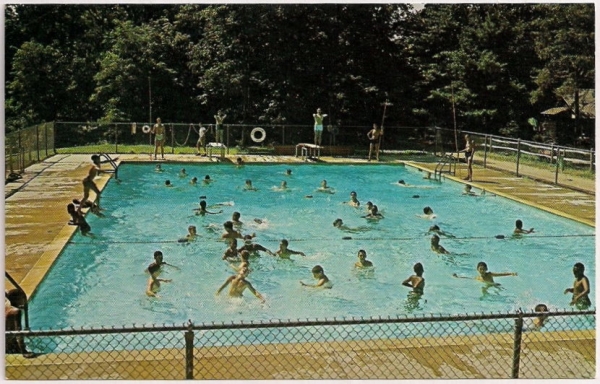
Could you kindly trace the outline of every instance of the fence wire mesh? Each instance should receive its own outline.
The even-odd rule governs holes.
[[[22,338],[34,358],[26,358],[14,350],[6,350],[6,378],[19,380],[76,379],[374,379],[392,379],[537,378],[593,378],[595,374],[595,311],[557,312],[421,317],[410,318],[318,320],[223,324],[138,327],[126,328],[6,332],[7,346],[11,340]]]

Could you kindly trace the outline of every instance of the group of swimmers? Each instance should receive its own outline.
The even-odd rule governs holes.
[[[234,212],[231,219],[223,224],[224,232],[220,238],[229,242],[222,258],[233,264],[239,262],[238,266],[232,265],[235,274],[227,278],[221,287],[217,290],[217,295],[229,285],[229,296],[241,297],[243,292],[247,289],[263,302],[264,298],[246,279],[251,271],[249,257],[263,251],[270,255],[287,259],[292,255],[306,256],[304,253],[290,249],[288,240],[282,239],[279,244],[279,249],[273,252],[259,244],[253,243],[254,234],[244,235],[233,227],[241,225],[240,212]],[[74,199],[66,208],[71,217],[69,224],[77,225],[83,235],[89,235],[91,229],[82,212],[82,208],[89,208],[92,213],[101,216],[100,199],[101,194],[93,179],[102,172],[101,165],[100,156],[94,155],[92,159],[93,164],[83,182],[84,192],[82,200]],[[591,304],[589,297],[590,290],[589,279],[584,275],[585,268],[582,263],[576,263],[573,269],[575,280],[572,288],[567,288],[564,293],[572,293],[571,304],[580,309],[587,309]],[[149,296],[156,296],[161,284],[172,280],[158,278],[162,265],[171,265],[163,261],[162,252],[156,251],[154,257],[155,261],[146,269],[150,275],[146,291]],[[414,274],[403,281],[402,285],[412,289],[412,293],[419,296],[423,294],[425,285],[424,268],[420,262],[413,266]],[[478,274],[475,279],[489,285],[496,285],[493,277],[516,276],[515,272],[489,272],[485,262],[479,262],[476,267]],[[316,284],[310,284],[300,281],[301,286],[332,289],[333,285],[319,264],[311,270]],[[428,231],[433,233],[431,240],[431,250],[440,254],[450,254],[440,243],[440,235],[454,237],[442,231],[437,225],[432,225]],[[373,268],[373,263],[367,259],[366,251],[361,249],[358,253],[358,260],[355,264],[355,268]],[[382,215],[375,204],[367,202],[367,215],[361,217],[373,220],[383,219]],[[201,196],[199,207],[195,210],[198,215],[222,213],[224,211],[208,211],[205,196]],[[516,220],[514,234],[517,235],[533,233],[535,228],[524,229],[522,220]],[[190,225],[186,237],[179,240],[181,242],[192,242],[197,236],[196,226]],[[344,202],[353,207],[360,207],[360,202],[355,191],[351,191],[349,201]],[[423,214],[417,216],[427,219],[432,219],[436,217],[430,206],[423,209]],[[336,193],[323,179],[318,190],[319,192]],[[333,224],[336,228],[348,229],[339,217]],[[244,190],[257,190],[249,179],[245,182]],[[97,194],[97,203],[89,200],[90,190]],[[213,180],[207,174],[202,181],[209,185]],[[472,195],[471,187],[467,185],[463,194]],[[182,178],[189,176],[184,168],[178,174]],[[288,184],[284,181],[277,189],[286,189]],[[244,245],[238,248],[237,239],[243,239]],[[161,164],[157,164],[155,171],[162,172]],[[534,309],[547,308],[544,304],[539,304]],[[196,184],[198,180],[194,176],[189,183]],[[236,165],[244,165],[239,158]],[[291,175],[291,170],[287,169],[286,175]],[[468,278],[453,274],[458,278]],[[260,225],[260,219],[254,219]],[[166,186],[171,185],[167,179]],[[407,185],[400,180],[399,184]]]

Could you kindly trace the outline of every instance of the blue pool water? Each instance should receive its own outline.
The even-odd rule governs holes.
[[[120,184],[111,179],[102,196],[106,217],[87,216],[96,238],[86,238],[77,232],[39,288],[30,305],[30,322],[33,329],[144,324],[182,323],[191,318],[195,323],[312,319],[407,315],[511,312],[520,308],[529,311],[538,303],[546,303],[551,310],[568,309],[570,297],[562,292],[573,283],[572,267],[575,262],[584,262],[591,286],[595,287],[594,232],[593,228],[490,194],[480,197],[462,196],[463,184],[425,180],[418,170],[398,165],[319,165],[301,164],[247,165],[239,169],[229,164],[163,164],[164,173],[155,173],[153,164],[123,164],[119,170]],[[287,238],[291,249],[304,252],[306,257],[295,255],[288,261],[262,254],[251,262],[250,283],[267,298],[264,305],[247,291],[242,299],[228,298],[226,291],[215,297],[216,290],[234,270],[221,257],[227,245],[219,239],[224,221],[230,220],[233,211],[241,212],[242,233],[256,233],[255,242],[275,251],[281,239]],[[146,270],[155,250],[162,250],[166,261],[181,269],[165,266],[161,277],[174,280],[163,284],[159,299],[145,296]],[[452,278],[452,273],[475,277],[477,263],[485,260],[491,272],[517,272],[519,276],[495,278],[502,287],[483,290],[482,284],[474,280]],[[426,284],[424,296],[416,302],[401,282],[410,275],[415,262],[424,264]],[[435,223],[457,238],[441,237],[441,244],[453,254],[439,255],[430,251],[428,228]],[[298,280],[314,283],[310,270],[319,263],[333,283],[333,290],[303,288]],[[232,201],[234,206],[210,207],[210,211],[224,210],[218,215],[195,216],[193,212],[203,194],[209,204]],[[364,249],[375,267],[372,271],[356,271],[357,250]],[[367,200],[377,204],[385,219],[371,222],[363,217]],[[522,219],[526,228],[535,227],[536,233],[512,239],[515,219]],[[198,240],[184,245],[175,241],[186,234],[189,224],[198,227]],[[347,233],[333,227],[332,222],[338,217],[359,232]],[[356,191],[362,207],[356,209],[344,204],[352,190]],[[432,207],[437,216],[432,221],[417,216],[426,205]],[[315,191],[324,178],[337,193],[329,194]],[[208,174],[215,182],[193,186],[188,183],[193,175],[202,180]],[[258,191],[244,191],[244,180],[251,179]],[[285,179],[290,190],[273,190]],[[177,173],[184,166],[190,176],[181,179]],[[400,178],[415,188],[395,185]],[[165,188],[164,180],[170,179],[175,187]],[[259,218],[264,222],[257,225],[252,219]],[[293,171],[291,176],[284,175],[287,168]],[[506,239],[494,238],[502,233]]]

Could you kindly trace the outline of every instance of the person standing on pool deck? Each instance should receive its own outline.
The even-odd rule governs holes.
[[[465,152],[465,158],[467,165],[467,169],[468,175],[463,179],[468,181],[472,181],[473,171],[472,167],[475,149],[475,145],[469,134],[465,134],[465,149],[460,152]]]
[[[162,123],[160,118],[156,118],[156,123],[153,127],[151,133],[155,135],[155,143],[154,156],[154,160],[157,160],[157,153],[160,145],[161,151],[161,156],[164,160],[164,151],[165,131],[165,127]]]
[[[588,308],[591,306],[591,302],[588,296],[590,292],[590,286],[588,278],[584,275],[585,268],[583,264],[578,262],[573,266],[573,272],[575,279],[573,284],[573,288],[569,288],[565,289],[564,294],[571,293],[573,294],[572,299],[570,303],[571,306],[575,305],[578,309],[583,310]]]
[[[201,122],[200,124],[199,133],[199,137],[196,146],[196,156],[201,156],[200,149],[201,147],[204,151],[204,155],[202,156],[207,156],[206,145],[206,137],[207,129],[201,125],[203,124]]]
[[[377,161],[379,161],[380,138],[383,136],[383,132],[379,126],[375,122],[372,129],[366,134],[370,142],[369,147],[368,161],[371,161],[371,156],[374,149],[375,151],[375,156]]]
[[[216,115],[214,115],[215,120],[216,124],[215,126],[216,130],[215,141],[218,143],[223,143],[223,137],[224,129],[223,125],[224,119],[228,116],[223,114],[221,110],[219,110]]]
[[[412,275],[402,282],[402,285],[413,289],[413,292],[419,294],[423,294],[425,285],[425,279],[421,276],[423,276],[424,269],[421,263],[417,263],[413,266],[413,270],[415,273],[415,275]]]
[[[321,146],[323,127],[323,119],[328,116],[326,115],[328,114],[322,114],[320,108],[317,108],[317,110],[315,114],[313,114],[314,122],[314,145]]]
[[[323,269],[320,265],[316,265],[316,266],[312,268],[312,272],[313,276],[317,281],[317,283],[313,285],[314,284],[307,284],[300,280],[301,285],[306,287],[321,288],[331,289],[333,285],[329,279],[325,274]]]
[[[265,300],[259,292],[255,290],[251,283],[245,279],[249,273],[249,269],[247,267],[243,267],[237,275],[230,276],[218,290],[217,289],[216,295],[219,295],[222,290],[230,284],[229,296],[234,297],[243,297],[243,292],[246,288],[259,299],[264,304]]]
[[[280,243],[279,249],[275,252],[275,255],[285,259],[290,259],[291,254],[292,255],[296,255],[297,254],[303,256],[307,256],[302,252],[296,251],[289,249],[288,248],[288,240],[284,239],[282,239]]]

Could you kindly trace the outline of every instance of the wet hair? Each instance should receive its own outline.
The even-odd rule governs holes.
[[[190,225],[188,228],[189,231],[193,229],[196,230],[196,226]]]
[[[578,262],[574,264],[573,271],[578,271],[577,277],[578,276],[583,276],[585,269],[585,268],[583,264],[579,262]]]
[[[229,221],[227,221],[223,224],[224,228],[229,229],[233,229],[233,222]]]
[[[197,177],[193,177],[192,180],[193,182],[194,180],[194,182],[198,180]]]
[[[166,180],[165,183],[166,186],[171,185],[171,184],[170,180]]]
[[[163,256],[163,255],[162,251],[156,251],[155,250],[154,255],[155,258],[159,256]]]
[[[356,195],[358,194],[354,191],[351,191],[350,195]]]
[[[185,168],[182,168],[180,172],[183,173],[187,172],[186,171]]]
[[[358,255],[362,253],[364,253],[366,258],[366,252],[366,251],[362,249],[360,249],[357,254]]]
[[[548,307],[544,304],[537,304],[534,309],[535,312],[548,312]]]
[[[240,157],[239,157],[235,160],[239,163],[243,162],[242,158]]]
[[[440,230],[439,226],[438,225],[434,225],[430,227],[429,230],[430,231],[435,231]]]
[[[241,215],[239,212],[235,211],[234,213],[233,211],[232,217],[238,217],[238,219]]]
[[[470,190],[472,189],[472,186],[468,184],[466,184],[465,187],[465,189]]]
[[[403,181],[402,179],[398,181],[398,184],[406,184],[404,180]]]
[[[316,266],[312,268],[312,272],[313,274],[316,273],[322,273],[324,272],[323,268],[319,265],[316,265]]]
[[[373,205],[371,209],[371,214],[375,214],[378,213],[378,207],[375,205]]]
[[[433,213],[433,209],[432,211],[431,207],[427,206],[423,208],[424,215],[425,214],[431,214]]]
[[[252,240],[252,236],[250,235],[244,235],[244,241]]]
[[[252,180],[251,182],[251,179],[247,179],[245,182],[247,183],[245,184],[251,184]]]
[[[522,229],[523,223],[521,220],[516,220],[515,224],[516,228],[521,229]]]
[[[92,155],[91,158],[92,161],[95,162],[100,160],[100,156],[98,155]]]
[[[340,226],[341,224],[342,226],[343,222],[342,219],[338,218],[335,221],[334,219],[333,226],[337,226],[338,222]]]
[[[366,204],[367,207],[372,206],[373,206],[373,203],[370,201],[369,200]]]
[[[204,179],[206,180],[210,180],[210,176],[208,175],[206,175]]]
[[[286,172],[287,174],[291,174],[292,172],[292,170],[291,169],[287,169]]]
[[[424,271],[423,265],[420,263],[416,263],[413,267],[413,271],[418,275],[422,274]]]
[[[284,239],[283,240],[282,238],[281,243],[287,246],[288,244],[289,246],[289,244],[288,240]]]
[[[478,270],[480,266],[485,268],[487,271],[488,267],[487,264],[484,262],[480,262],[477,264],[477,268]]]
[[[207,205],[206,201],[205,200],[201,200],[199,204],[201,208],[205,209]]]

